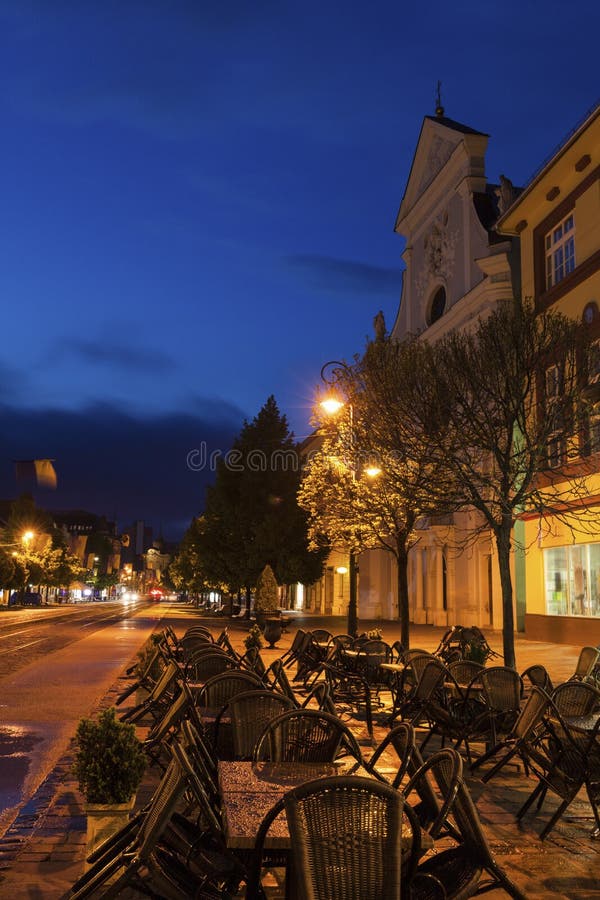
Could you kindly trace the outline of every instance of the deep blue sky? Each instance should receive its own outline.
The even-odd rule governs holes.
[[[15,457],[55,456],[60,490],[40,500],[49,506],[81,505],[125,519],[144,517],[173,534],[201,507],[205,476],[186,470],[185,451],[206,439],[212,447],[226,443],[273,392],[299,438],[307,433],[311,402],[322,363],[359,352],[380,307],[391,325],[400,299],[402,241],[392,232],[423,117],[434,112],[436,82],[440,78],[446,115],[490,134],[487,177],[494,182],[501,172],[521,185],[597,98],[598,15],[596,2],[492,3],[370,3],[237,0],[0,0],[0,150],[2,161],[0,267],[3,351],[0,361],[3,457],[0,488],[5,496],[15,491],[10,460]],[[87,480],[81,473],[83,458],[91,469]]]

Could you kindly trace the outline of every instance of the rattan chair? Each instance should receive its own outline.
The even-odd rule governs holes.
[[[215,723],[215,739],[218,746],[218,737],[223,715],[228,712],[231,722],[234,758],[240,760],[252,760],[255,746],[269,721],[285,711],[295,708],[293,702],[285,695],[269,690],[254,690],[241,693],[233,697],[220,713]]]
[[[551,695],[552,700],[559,713],[565,717],[585,716],[592,712],[595,708],[600,706],[600,690],[594,686],[585,682],[573,680],[569,680],[555,688]]]
[[[592,646],[585,646],[580,652],[575,671],[571,677],[574,680],[582,680],[590,676],[600,658],[600,649]]]
[[[600,733],[600,719],[596,724],[595,730],[587,732],[569,726],[553,701],[549,699],[546,718],[546,731],[526,745],[527,757],[530,768],[538,779],[538,783],[518,812],[517,817],[519,822],[537,798],[537,810],[541,809],[548,791],[556,795],[561,802],[540,834],[542,841],[549,834],[582,788],[585,787],[596,821],[596,829],[600,832],[600,745],[597,740]]]
[[[140,722],[149,716],[153,722],[158,722],[165,715],[179,690],[179,685],[182,679],[182,673],[179,665],[175,660],[171,660],[166,666],[154,687],[145,699],[134,707],[128,709],[120,716],[120,720],[125,722],[136,723]]]
[[[355,759],[358,766],[362,763],[362,754],[356,739],[348,727],[338,718],[326,712],[310,709],[295,709],[282,713],[268,723],[254,747],[253,761],[294,762],[334,762],[341,752],[350,753]]]
[[[74,884],[68,896],[73,900],[82,900],[87,897],[116,897],[127,887],[137,887],[144,893],[154,894],[172,900],[181,900],[187,890],[192,897],[200,887],[200,882],[185,871],[185,867],[169,857],[168,869],[164,864],[164,856],[159,856],[157,852],[159,842],[187,786],[187,776],[174,758],[145,813],[136,819],[136,828],[127,827],[123,841],[115,840],[110,841],[88,871]]]
[[[260,898],[260,876],[263,844],[270,825],[281,811],[285,810],[289,828],[293,859],[294,887],[304,897],[332,900],[400,900],[402,882],[407,887],[413,877],[420,852],[420,831],[413,814],[400,793],[390,786],[374,779],[351,776],[335,776],[305,783],[286,794],[265,817],[257,835],[256,854],[247,894],[249,900]]]
[[[258,676],[252,672],[233,668],[215,675],[208,679],[196,694],[196,703],[198,707],[204,707],[219,710],[225,706],[234,695],[247,691],[264,688],[264,684]]]
[[[216,675],[229,671],[239,669],[239,663],[223,650],[213,644],[204,649],[195,652],[185,664],[184,676],[187,681],[199,684],[203,684]]]
[[[393,708],[388,720],[391,724],[398,717],[411,722],[414,727],[425,720],[431,728],[432,723],[428,714],[429,704],[436,693],[440,693],[448,672],[447,668],[440,660],[433,656],[416,656],[409,665],[415,673],[419,670],[414,665],[420,666],[421,660],[425,660],[423,668],[420,672],[414,689],[407,698]]]
[[[533,685],[540,688],[550,695],[554,689],[551,679],[545,667],[541,664],[536,664],[527,668],[521,673],[521,677],[523,684],[523,695],[527,697]]]
[[[398,788],[407,773],[412,774],[423,762],[416,746],[414,728],[409,722],[401,722],[389,731],[375,749],[369,760],[362,764],[377,777],[391,783],[393,787]],[[385,760],[385,755],[389,755],[393,751],[395,766],[394,774],[392,778],[387,777],[385,768],[381,764],[381,759]],[[411,762],[414,766],[411,773]],[[417,763],[415,768],[414,762],[415,758]]]
[[[522,759],[527,774],[528,769],[526,747],[531,741],[535,730],[541,727],[542,720],[549,704],[549,697],[541,688],[533,686],[511,732],[471,764],[471,772],[494,757],[503,750],[507,751],[481,779],[486,782],[496,775],[507,763],[517,755]]]
[[[462,900],[499,887],[516,900],[526,900],[525,896],[503,871],[494,858],[484,833],[477,810],[462,777],[462,761],[457,752],[448,748],[432,756],[425,764],[421,774],[430,771],[433,775],[443,799],[446,815],[451,815],[460,835],[460,842],[457,846],[442,850],[420,864],[416,872],[430,875],[443,886],[448,900]],[[423,900],[416,883],[410,900]]]
[[[520,675],[512,667],[496,666],[483,669],[475,678],[469,687],[468,696],[463,706],[463,725],[454,746],[456,750],[464,743],[468,762],[473,764],[470,748],[471,742],[484,741],[492,746],[496,745],[501,737],[510,734],[519,715],[522,692],[522,683]]]

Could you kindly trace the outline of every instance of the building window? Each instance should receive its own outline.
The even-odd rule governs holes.
[[[428,325],[431,325],[441,318],[445,310],[446,300],[446,292],[444,287],[442,286],[436,292],[431,302],[428,318]]]
[[[559,401],[562,393],[563,375],[561,368],[555,364],[546,369],[545,376],[545,412],[547,420],[550,424],[550,431],[547,446],[547,463],[549,468],[557,468],[564,462],[566,451],[566,443],[564,423]]]
[[[558,616],[577,616],[600,617],[600,542],[548,549],[544,551],[544,568],[546,607],[547,614]]]
[[[556,225],[545,236],[546,289],[551,288],[574,270],[575,266],[574,223],[574,216],[571,212],[566,218]]]
[[[594,453],[600,451],[600,404],[594,404],[589,407],[588,418],[589,446],[589,452]],[[597,384],[600,380],[600,340],[594,340],[589,347],[587,359],[587,368],[588,384]]]

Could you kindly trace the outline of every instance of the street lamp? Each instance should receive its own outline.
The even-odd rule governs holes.
[[[355,549],[351,546],[348,551],[349,559],[349,598],[347,618],[347,633],[354,637],[358,635],[358,593],[357,589],[358,575],[358,568]],[[349,367],[341,361],[329,361],[322,366],[320,376],[322,381],[330,388],[334,388],[339,382],[343,375],[349,371]],[[320,402],[321,406],[328,415],[336,415],[344,406],[348,408],[349,417],[350,437],[351,443],[353,436],[353,406],[331,393]],[[349,467],[353,480],[357,477],[352,463]],[[342,567],[338,567],[338,573]]]

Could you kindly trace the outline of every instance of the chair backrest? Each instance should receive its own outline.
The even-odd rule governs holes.
[[[550,677],[545,667],[541,664],[535,664],[525,669],[521,675],[521,677],[525,690],[532,686],[536,686],[543,689],[547,693],[552,693],[553,687]]]
[[[486,699],[491,710],[495,712],[519,711],[522,693],[522,681],[518,672],[510,667],[500,666],[484,668],[479,675]]]
[[[414,694],[412,699],[419,700],[427,700],[431,698],[436,690],[441,685],[445,678],[447,673],[447,669],[443,662],[436,657],[431,656],[426,662],[418,680]],[[415,664],[415,660],[412,660],[411,667]],[[422,658],[417,656],[416,661]]]
[[[458,659],[447,663],[448,670],[457,683],[462,686],[467,685],[486,667],[483,664],[475,661],[462,659]]]
[[[436,801],[423,811],[427,813],[424,826],[435,839],[444,829],[451,830],[448,820],[451,813],[459,782],[462,778],[462,760],[457,751],[451,748],[444,748],[431,756],[411,777],[403,792],[408,799],[413,791],[417,792],[423,804],[423,797],[431,798],[432,794]],[[441,805],[431,785],[430,776],[432,776],[441,797]]]
[[[251,647],[246,652],[239,660],[239,665],[243,668],[251,671],[257,674],[262,679],[266,674],[266,667],[257,647]]]
[[[187,635],[182,638],[180,646],[182,660],[186,662],[197,652],[201,650],[220,650],[214,642],[212,638],[202,634],[194,634],[187,636]]]
[[[600,691],[590,684],[579,681],[568,681],[556,687],[551,695],[552,700],[562,717],[575,717],[588,715],[600,701]]]
[[[333,637],[332,633],[325,629],[313,629],[310,633],[313,640],[319,642],[329,642]]]
[[[531,690],[517,718],[513,727],[513,736],[517,739],[522,741],[527,739],[541,722],[546,712],[551,701],[549,695],[542,689],[534,685]]]
[[[234,670],[238,668],[238,663],[226,653],[222,651],[216,652],[202,652],[196,654],[189,659],[185,666],[185,678],[189,681],[204,683],[216,675],[230,670]]]
[[[219,709],[226,705],[232,697],[245,691],[262,688],[263,684],[258,676],[251,672],[235,669],[231,669],[215,675],[208,679],[197,694],[196,699],[197,706]]]
[[[294,708],[292,701],[284,695],[273,691],[265,690],[256,690],[242,693],[233,697],[225,709],[230,713],[234,754],[237,759],[252,759],[255,745],[269,721],[281,713]]]
[[[265,677],[265,681],[272,689],[277,690],[289,697],[297,707],[300,705],[294,692],[286,672],[284,664],[281,657],[273,661],[267,670]]]
[[[430,661],[437,658],[426,651],[422,651],[417,652],[410,650],[405,652],[405,662],[407,666],[407,678],[410,671],[414,683],[418,684],[425,668]]]
[[[197,625],[193,625],[188,628],[184,634],[183,639],[187,638],[188,636],[199,635],[203,635],[207,637],[213,642],[214,638],[212,632],[207,626]]]
[[[142,861],[147,859],[151,855],[177,807],[182,796],[187,786],[187,777],[177,760],[173,758],[153,796],[137,836],[138,846],[136,855]]]
[[[326,712],[310,709],[293,709],[280,714],[269,722],[255,745],[253,756],[254,761],[293,762],[334,762],[342,746],[346,749],[350,748],[358,763],[362,763],[362,755],[356,739],[348,727],[338,718]]]
[[[416,752],[415,732],[413,726],[408,722],[400,722],[386,734],[373,753],[368,761],[364,764],[367,769],[380,777],[384,777],[381,768],[376,767],[383,754],[389,753],[391,748],[395,753],[397,768],[391,783],[393,787],[398,788],[409,768],[411,760]],[[419,754],[419,765],[423,764]]]
[[[403,797],[397,790],[374,779],[355,777],[332,777],[309,782],[289,792],[283,799],[294,855],[296,879],[303,896],[310,900],[399,900],[401,887]],[[418,829],[413,836],[414,843],[418,843]]]
[[[589,676],[593,670],[600,657],[600,651],[598,648],[590,646],[586,646],[581,649],[575,671],[572,677],[581,679]]]

